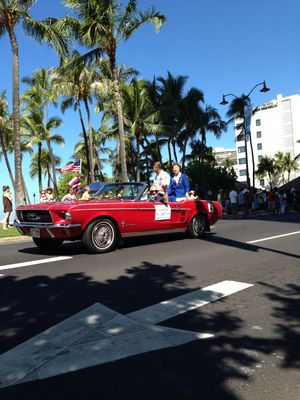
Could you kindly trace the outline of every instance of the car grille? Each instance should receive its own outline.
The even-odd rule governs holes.
[[[17,215],[19,222],[36,223],[52,223],[51,215],[50,215],[49,211],[45,210],[23,210],[21,211],[17,211]]]

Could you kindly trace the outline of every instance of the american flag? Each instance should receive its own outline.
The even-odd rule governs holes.
[[[64,167],[61,170],[62,173],[67,172],[80,172],[81,170],[81,160],[76,160],[75,162],[71,162],[69,163]]]

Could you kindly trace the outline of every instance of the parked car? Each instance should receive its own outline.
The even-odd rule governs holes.
[[[142,235],[156,234],[172,232],[187,232],[191,237],[198,238],[203,236],[221,217],[222,212],[218,203],[200,199],[183,201],[166,204],[156,201],[149,201],[147,184],[138,182],[128,183],[107,183],[88,200],[77,200],[21,206],[16,209],[16,219],[14,224],[22,235],[28,235],[32,237],[34,243],[41,249],[54,250],[66,240],[76,240],[81,239],[85,246],[92,252],[103,253],[114,249],[119,239],[124,237]]]

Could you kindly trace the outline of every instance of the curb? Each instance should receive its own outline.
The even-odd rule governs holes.
[[[32,238],[28,236],[11,236],[13,237],[8,237],[0,238],[0,245],[2,244],[6,244],[18,242],[26,242],[31,240]]]

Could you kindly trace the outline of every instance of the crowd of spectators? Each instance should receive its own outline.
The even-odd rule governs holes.
[[[274,189],[266,190],[256,189],[251,191],[246,188],[238,190],[233,189],[227,192],[220,188],[217,199],[223,210],[223,215],[234,216],[238,213],[245,217],[250,214],[258,215],[268,213],[274,215],[300,211],[300,193],[293,188],[286,190],[281,190],[276,187]]]

